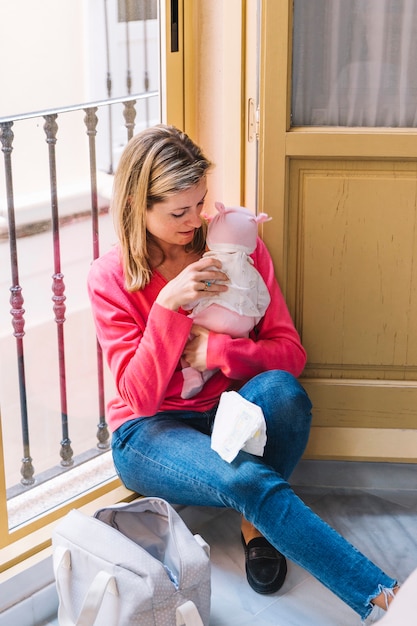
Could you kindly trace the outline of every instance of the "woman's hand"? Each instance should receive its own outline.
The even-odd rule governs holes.
[[[221,271],[222,264],[219,260],[211,258],[202,258],[186,267],[161,290],[156,300],[157,303],[169,309],[177,310],[181,307],[187,307],[188,304],[200,298],[214,295],[228,290],[228,286],[214,281],[220,281],[224,282],[228,281],[228,275]]]
[[[207,369],[207,350],[208,346],[209,330],[198,325],[193,325],[191,329],[191,337],[186,344],[183,352],[183,356],[189,365],[195,369],[201,372]]]

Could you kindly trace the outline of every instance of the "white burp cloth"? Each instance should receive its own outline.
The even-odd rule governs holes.
[[[232,462],[240,449],[258,456],[262,456],[266,442],[266,424],[262,409],[257,405],[247,400],[235,391],[222,392],[216,414],[211,439],[211,448],[215,451],[227,462]]]

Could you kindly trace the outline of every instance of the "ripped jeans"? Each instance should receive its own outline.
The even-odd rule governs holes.
[[[232,463],[225,462],[210,446],[210,438],[216,407],[204,413],[188,412],[162,412],[152,416],[131,420],[122,425],[113,435],[112,445],[114,462],[120,477],[126,487],[146,496],[157,496],[177,504],[201,506],[229,507],[238,511],[250,522],[286,557],[309,572],[356,611],[364,620],[374,607],[371,601],[383,590],[392,588],[397,584],[319,517],[296,496],[287,481],[303,453],[308,439],[311,417],[311,403],[303,388],[291,374],[275,369],[256,376],[242,387],[239,392],[244,398],[262,407],[267,426],[267,441],[263,458],[241,451]]]

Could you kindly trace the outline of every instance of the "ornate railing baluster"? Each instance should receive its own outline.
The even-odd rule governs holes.
[[[86,115],[84,119],[87,129],[87,134],[89,138],[89,150],[90,170],[91,192],[92,222],[93,256],[95,260],[99,255],[99,226],[98,213],[97,190],[97,178],[96,149],[95,138],[97,133],[96,129],[98,121],[96,113],[98,107],[84,109]],[[100,449],[108,449],[110,437],[105,417],[104,378],[103,361],[103,357],[101,348],[96,338],[98,386],[99,420],[97,434],[98,443],[97,446]]]
[[[136,100],[130,100],[124,103],[124,108],[123,113],[125,120],[125,125],[127,129],[127,135],[129,141],[132,137],[135,126],[136,110],[135,106],[136,104]]]
[[[92,232],[93,254],[94,259],[98,258],[99,254],[99,228],[98,213],[97,174],[96,153],[95,138],[97,134],[97,130],[98,118],[96,114],[98,107],[90,107],[84,109],[85,115],[84,120],[87,130],[86,132],[89,138],[89,152],[90,174],[91,199],[92,217]]]
[[[53,294],[52,298],[57,330],[59,365],[60,397],[61,403],[61,420],[62,436],[60,453],[61,459],[61,465],[66,467],[73,465],[73,452],[69,436],[65,361],[64,327],[65,317],[65,287],[61,270],[61,261],[59,227],[56,170],[56,158],[55,149],[58,126],[56,122],[57,114],[44,115],[45,122],[44,127],[49,154],[49,164],[52,222],[54,266],[52,289]]]
[[[19,281],[16,234],[14,206],[14,198],[11,157],[14,134],[12,130],[13,122],[5,122],[0,124],[0,138],[4,155],[8,216],[10,251],[12,282],[10,302],[11,306],[12,323],[16,340],[18,371],[23,449],[21,472],[22,477],[21,483],[26,486],[33,485],[35,481],[34,476],[34,469],[30,452],[30,444],[28,420],[26,386],[23,339],[24,335],[24,314],[22,290]]]

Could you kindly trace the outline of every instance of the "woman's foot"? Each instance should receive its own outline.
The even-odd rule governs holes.
[[[248,583],[257,593],[264,594],[272,594],[279,590],[283,585],[287,571],[287,565],[285,557],[272,546],[259,532],[255,527],[245,520],[242,520],[242,527],[241,538],[245,553],[245,567]]]

